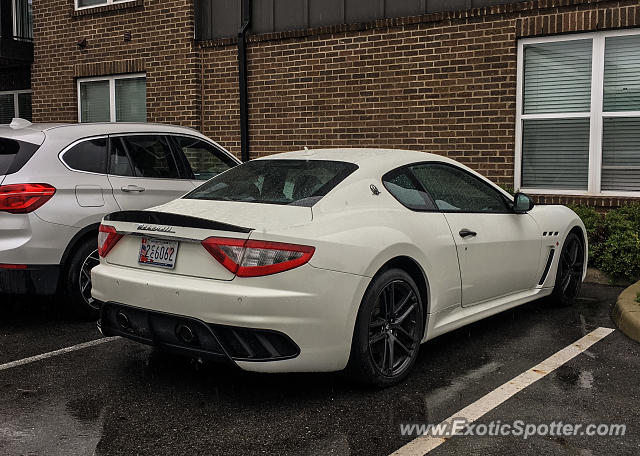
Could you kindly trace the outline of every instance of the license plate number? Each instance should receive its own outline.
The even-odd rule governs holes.
[[[178,245],[178,241],[170,241],[143,237],[141,241],[141,246],[139,256],[139,263],[142,264],[155,266],[172,269],[174,268],[177,255]]]

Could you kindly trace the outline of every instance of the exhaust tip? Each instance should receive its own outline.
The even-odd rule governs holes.
[[[196,337],[192,329],[188,326],[184,324],[179,324],[176,328],[176,335],[179,340],[187,344],[192,344],[196,341]]]
[[[118,325],[122,328],[128,331],[131,327],[129,319],[126,314],[121,311],[119,311],[118,313],[117,311],[115,318]]]

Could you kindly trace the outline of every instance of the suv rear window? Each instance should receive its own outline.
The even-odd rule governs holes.
[[[67,151],[63,156],[64,161],[71,169],[101,174],[105,174],[107,170],[107,138],[95,138],[93,139],[85,140],[77,144]]]
[[[38,145],[6,138],[0,138],[0,175],[12,174],[20,170],[24,165],[33,155],[39,147]]]
[[[257,160],[248,162],[231,169],[215,177],[184,197],[188,199],[195,199],[249,202],[284,205],[292,205],[310,207],[318,201],[358,168],[355,164],[336,161],[308,160]]]

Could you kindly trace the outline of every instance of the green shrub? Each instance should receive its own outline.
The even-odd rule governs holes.
[[[640,239],[638,232],[630,231],[614,232],[609,238],[603,247],[601,257],[601,269],[610,276],[615,279],[635,280],[640,277]]]
[[[585,207],[571,207],[579,215],[585,225],[589,241],[589,264],[600,269],[614,279],[633,280],[640,278],[640,204],[633,204],[609,211],[605,216],[591,208]]]

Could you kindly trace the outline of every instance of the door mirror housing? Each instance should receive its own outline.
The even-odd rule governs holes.
[[[534,203],[531,197],[521,192],[517,192],[514,197],[514,205],[513,205],[515,213],[525,213],[529,211],[534,207]]]

